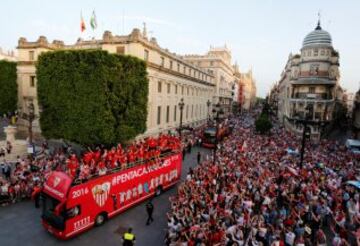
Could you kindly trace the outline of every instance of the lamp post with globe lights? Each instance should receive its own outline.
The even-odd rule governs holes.
[[[180,101],[178,104],[180,112],[180,118],[179,133],[181,139],[182,136],[182,124],[183,114],[183,110],[185,105],[184,100],[182,97]]]
[[[219,127],[220,115],[225,113],[221,107],[220,103],[217,103],[213,109],[215,124],[216,129],[215,136],[215,146],[213,154],[213,163],[215,166],[216,162],[216,153],[218,146],[218,135]]]

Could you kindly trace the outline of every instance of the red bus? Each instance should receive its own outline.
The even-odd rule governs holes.
[[[181,176],[182,158],[181,153],[177,152],[171,152],[161,157],[161,164],[150,164],[146,162],[142,162],[122,170],[113,170],[108,174],[101,176],[94,177],[85,182],[76,184],[76,182],[65,173],[55,171],[51,173],[45,183],[41,194],[42,200],[42,223],[48,232],[61,239],[67,239],[76,235],[92,227],[103,224],[106,220],[144,200],[154,195],[158,195],[164,190],[169,188],[174,185],[179,181]]]
[[[231,130],[229,126],[227,125],[220,125],[218,128],[218,132],[216,137],[216,127],[214,126],[209,127],[205,129],[204,129],[202,137],[202,144],[204,147],[211,148],[215,148],[216,141],[218,142],[222,140],[222,139],[230,134]]]

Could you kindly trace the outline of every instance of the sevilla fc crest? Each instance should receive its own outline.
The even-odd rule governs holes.
[[[105,205],[107,199],[108,199],[110,191],[110,186],[111,188],[110,182],[104,182],[106,183],[96,185],[92,188],[92,192],[94,199],[98,205],[99,206],[101,207]]]
[[[55,177],[53,181],[53,187],[57,187],[61,180],[59,177]]]

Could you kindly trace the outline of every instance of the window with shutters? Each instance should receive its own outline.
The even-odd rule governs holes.
[[[149,60],[149,51],[145,49],[144,52],[144,60],[147,61]]]
[[[167,106],[166,111],[166,123],[169,123],[169,118],[170,110],[170,106]]]
[[[32,61],[35,59],[34,56],[34,51],[29,51],[29,60]]]
[[[177,118],[177,105],[175,105],[174,108],[174,122],[176,122]]]
[[[158,106],[157,111],[157,124],[160,125],[161,123],[161,106]]]
[[[173,67],[173,61],[170,61],[169,64],[169,69],[171,69],[172,71]]]
[[[162,89],[162,82],[160,81],[158,81],[158,93],[161,93]]]
[[[35,87],[35,76],[30,76],[30,87]]]

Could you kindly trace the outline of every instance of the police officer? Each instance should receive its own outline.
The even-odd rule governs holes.
[[[152,203],[150,199],[146,205],[146,210],[148,215],[148,219],[147,220],[146,225],[148,225],[155,220],[153,218],[152,216],[154,208],[153,204]]]
[[[123,246],[131,246],[135,245],[135,236],[132,232],[132,228],[130,227],[127,232],[124,233],[123,238]]]
[[[185,145],[182,150],[183,160],[185,160],[186,150]]]

